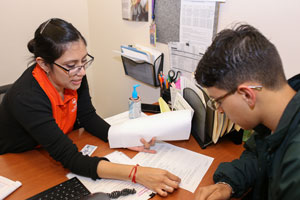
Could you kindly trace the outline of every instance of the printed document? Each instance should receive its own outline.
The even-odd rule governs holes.
[[[122,0],[122,18],[124,19],[131,20],[132,16],[131,9],[131,2],[128,0]]]
[[[140,152],[133,158],[131,159],[122,152],[116,151],[105,156],[107,158],[112,162],[116,163],[134,165],[138,164],[141,166],[151,167],[165,169],[181,178],[180,188],[185,189],[193,193],[196,189],[213,161],[212,157],[207,156],[163,142],[157,142],[153,148],[158,152],[155,154]],[[109,179],[93,180],[89,178],[70,173],[66,175],[69,179],[75,176],[93,193],[96,192],[103,192],[110,193],[117,190],[121,190],[125,188],[134,189],[138,192],[136,194],[118,198],[121,199],[126,199],[145,200],[150,198],[153,192],[140,184],[135,184],[129,181],[124,181]]]
[[[172,108],[176,110],[183,110],[187,109],[192,111],[192,115],[194,114],[194,110],[183,97],[180,93],[176,93],[175,99],[174,102],[174,106]]]
[[[91,178],[85,177],[72,173],[68,173],[67,176],[69,179],[74,177],[75,176],[84,184],[91,193],[100,192],[110,193],[114,191],[120,191],[126,188],[131,189],[135,188],[136,192],[136,193],[131,195],[118,197],[118,200],[133,200],[131,199],[140,200],[145,200],[150,199],[153,192],[142,185],[133,183],[130,181],[122,181],[120,180],[108,179],[92,180]],[[125,164],[135,165],[134,161],[127,156],[123,153],[118,151],[114,151],[114,152],[105,156],[107,158],[112,162],[116,163]]]
[[[190,0],[181,0],[180,23],[180,42],[192,44],[196,45],[201,48],[203,54],[207,47],[211,44],[214,33],[216,28],[216,24],[217,20],[215,19],[217,15],[216,12],[217,7],[215,1],[207,2],[208,1]]]
[[[181,178],[180,188],[185,189],[193,193],[196,189],[213,161],[212,157],[207,156],[182,148],[170,144],[168,143],[163,142],[159,143],[156,143],[153,149],[158,152],[156,154],[152,154],[141,152],[136,155],[132,160],[142,166],[152,167],[157,168],[165,169]]]
[[[170,61],[171,69],[182,72],[181,73],[181,77],[179,78],[185,77],[188,79],[192,79],[192,73],[195,71],[198,64],[201,58],[202,58],[203,52],[199,46],[190,44],[188,45],[184,43],[175,42],[171,42],[167,44],[169,49]]]
[[[147,141],[151,141],[152,137],[156,137],[156,140],[170,141],[175,140],[185,140],[189,139],[191,130],[192,115],[191,110],[180,110],[178,111],[166,112],[149,116],[147,117],[142,117],[125,121],[126,122],[116,124],[111,126],[108,133],[108,137],[110,148],[131,147],[144,145],[140,141],[141,138],[143,138]]]

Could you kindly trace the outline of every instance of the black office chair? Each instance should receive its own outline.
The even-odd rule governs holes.
[[[0,103],[1,103],[4,96],[7,91],[12,85],[13,84],[9,84],[1,86],[0,87]]]

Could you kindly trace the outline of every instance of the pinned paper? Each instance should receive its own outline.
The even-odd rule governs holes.
[[[155,22],[152,22],[150,26],[150,44],[153,44],[151,45],[156,46],[156,26]]]

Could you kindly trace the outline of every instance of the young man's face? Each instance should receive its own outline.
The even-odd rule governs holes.
[[[206,89],[208,93],[210,97],[210,98],[217,99],[225,95],[226,96],[218,101],[217,102],[217,111],[223,113],[225,113],[228,118],[233,122],[237,124],[243,128],[243,129],[248,130],[253,128],[258,125],[258,121],[254,115],[255,114],[249,106],[250,105],[246,102],[248,101],[244,94],[239,91],[236,91],[232,93],[228,94],[228,91],[223,90],[215,87],[210,87]]]

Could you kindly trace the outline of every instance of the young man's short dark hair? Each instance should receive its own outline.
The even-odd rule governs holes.
[[[207,50],[198,65],[195,75],[196,80],[201,86],[206,87],[214,86],[218,88],[230,91],[234,90],[240,84],[246,81],[256,81],[263,85],[267,88],[272,89],[280,88],[283,82],[286,82],[281,60],[276,47],[264,36],[256,29],[249,25],[239,25],[234,30],[226,29],[222,31],[217,35],[212,44]]]
[[[299,199],[300,195],[299,187],[300,183],[300,92],[300,76],[296,75],[287,82],[280,57],[274,45],[256,29],[249,25],[240,25],[232,30],[227,29],[220,32],[205,53],[196,70],[195,77],[198,83],[205,88],[210,98],[207,102],[207,106],[214,110],[225,114],[233,122],[239,125],[245,130],[253,129],[254,133],[244,144],[245,149],[241,156],[231,162],[225,162],[220,164],[215,172],[213,177],[215,184],[199,188],[195,193],[195,199],[228,199],[232,197],[240,197],[247,195],[244,199],[269,199],[276,200]]]

